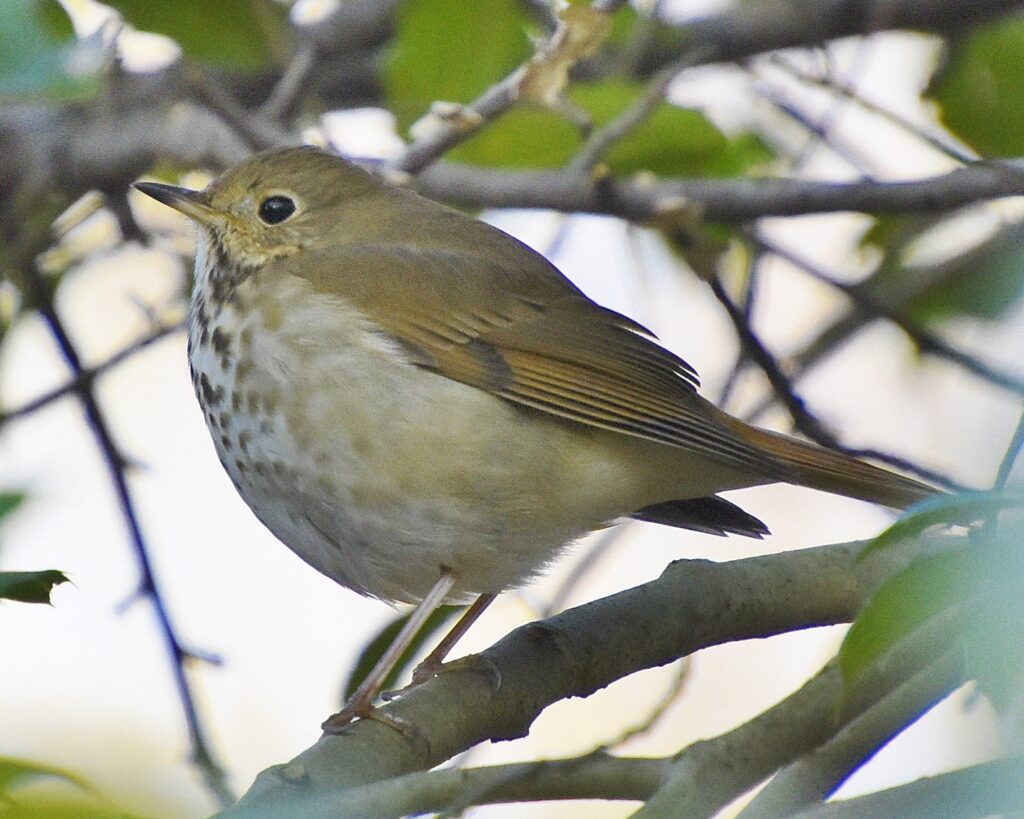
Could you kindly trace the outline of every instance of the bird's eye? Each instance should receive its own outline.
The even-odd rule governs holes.
[[[296,210],[295,202],[291,198],[281,195],[273,195],[264,200],[260,205],[258,211],[259,218],[268,225],[280,224],[291,216]]]

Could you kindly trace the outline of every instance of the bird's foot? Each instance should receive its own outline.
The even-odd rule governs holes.
[[[357,696],[349,700],[340,711],[327,718],[321,725],[322,730],[327,734],[339,734],[349,725],[357,719],[367,719],[376,715],[377,709],[372,705],[372,700]]]
[[[382,692],[380,696],[385,702],[389,702],[400,697],[431,679],[442,671],[458,662],[446,663],[428,657],[413,669],[411,680],[407,685],[400,689]]]
[[[501,683],[501,675],[494,663],[478,654],[470,655],[445,663],[428,659],[421,663],[414,669],[410,683],[403,688],[380,693],[381,699],[387,702],[397,699],[443,672],[452,671],[472,671],[484,673],[492,679],[494,688],[499,688]]]
[[[341,710],[324,721],[321,726],[324,733],[330,735],[342,734],[354,721],[367,719],[376,721],[388,726],[404,735],[415,738],[418,734],[409,722],[395,715],[387,713],[361,699],[358,703],[353,698]]]

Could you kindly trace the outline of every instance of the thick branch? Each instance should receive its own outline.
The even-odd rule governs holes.
[[[624,179],[599,181],[560,171],[502,171],[451,164],[432,167],[415,180],[418,190],[429,197],[471,208],[497,207],[536,208],[615,215],[643,223],[661,214],[674,203],[692,206],[710,221],[741,222],[769,216],[790,216],[843,211],[874,213],[939,213],[988,199],[1024,195],[1024,171],[1014,166],[980,162],[942,175],[909,182],[828,182],[788,179],[684,179],[655,181]]]
[[[742,60],[757,54],[779,49],[809,46],[844,37],[867,34],[888,29],[907,29],[939,33],[947,33],[976,25],[1023,7],[1021,0],[975,0],[968,4],[938,0],[822,0],[811,3],[800,0],[762,0],[758,3],[732,5],[727,11],[680,25],[681,29],[689,35],[694,45],[706,51],[705,62]]]
[[[644,800],[662,784],[670,763],[667,759],[623,758],[597,752],[580,758],[461,769],[449,769],[415,773],[333,794],[324,802],[317,800],[315,812],[341,816],[400,817],[475,805],[528,801],[582,799]],[[296,815],[307,815],[308,805],[292,806]]]
[[[274,815],[297,799],[310,806],[339,790],[432,767],[482,740],[522,737],[536,717],[549,704],[571,696],[585,696],[630,673],[664,664],[706,646],[850,620],[870,591],[896,567],[910,559],[907,550],[883,550],[862,561],[856,560],[863,543],[848,543],[723,563],[680,561],[673,564],[655,581],[516,630],[484,653],[461,662],[383,709],[384,713],[409,729],[402,731],[375,719],[356,722],[345,734],[324,737],[290,763],[264,771],[242,801],[223,815],[253,817]],[[308,810],[305,816],[331,815]]]
[[[108,104],[97,106],[24,105],[0,110],[0,194],[24,187],[58,187],[74,197],[92,188],[107,191],[121,190],[159,159],[222,169],[248,154],[244,139],[226,121],[194,102],[178,67],[154,76],[131,75],[120,78],[117,87],[108,89]],[[465,169],[459,176],[450,171],[423,184],[439,198],[478,207],[522,206],[613,213],[641,221],[650,218],[667,196],[685,196],[704,206],[710,218],[740,221],[758,216],[841,210],[915,212],[944,209],[980,199],[1021,193],[1020,185],[973,175],[928,187],[884,191],[881,202],[875,201],[880,192],[868,188],[865,199],[838,186],[793,187],[785,182],[719,189],[716,182],[685,184],[682,189],[644,192],[643,186],[622,185],[614,198],[605,197],[586,180],[544,175],[489,173]],[[1024,6],[1020,0],[974,0],[968,8],[943,0],[825,0],[811,4],[797,0],[776,0],[770,3],[738,4],[721,13],[680,26],[687,38],[662,63],[674,62],[687,55],[696,62],[740,59],[775,48],[818,45],[829,39],[893,27],[942,32],[977,24]],[[336,15],[318,26],[301,30],[302,40],[322,57],[362,47],[359,58],[372,64],[368,73],[376,72],[376,47],[389,35],[394,1],[342,3]],[[261,93],[249,88],[238,90],[238,98],[261,98]],[[801,203],[808,192],[812,201],[807,208]],[[514,191],[510,197],[502,194],[505,185]],[[929,199],[921,203],[907,200],[919,196]]]

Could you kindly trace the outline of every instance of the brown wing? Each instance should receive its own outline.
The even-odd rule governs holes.
[[[654,342],[652,333],[630,319],[594,304],[537,253],[507,259],[492,246],[474,250],[373,243],[337,247],[331,250],[331,264],[315,266],[333,273],[312,279],[315,289],[348,299],[400,341],[416,363],[511,401],[585,424],[701,452],[714,459],[775,476],[782,472],[778,463],[716,420],[708,403],[697,394],[698,376],[688,364]]]

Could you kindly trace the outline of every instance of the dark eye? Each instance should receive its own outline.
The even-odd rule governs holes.
[[[296,211],[296,205],[291,198],[281,195],[275,195],[267,198],[259,205],[258,214],[263,222],[270,225],[280,224],[291,216]]]

